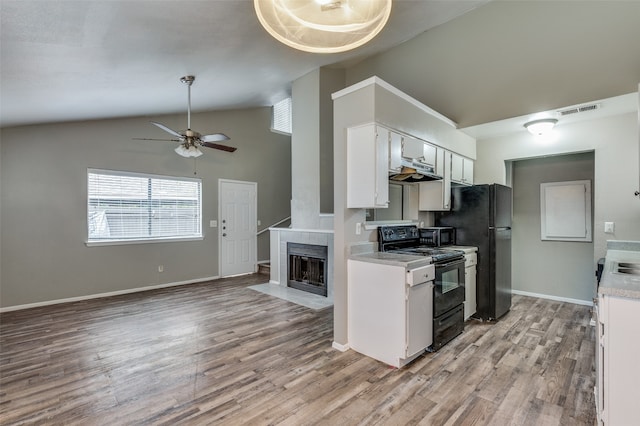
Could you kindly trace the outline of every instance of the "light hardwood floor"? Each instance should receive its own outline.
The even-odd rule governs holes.
[[[261,274],[153,291],[0,314],[0,424],[144,425],[148,424],[365,425],[594,425],[594,329],[589,325],[590,307],[514,295],[512,310],[497,323],[468,322],[463,334],[435,354],[426,354],[399,371],[351,350],[344,353],[332,349],[332,308],[315,311],[246,288],[266,280]]]

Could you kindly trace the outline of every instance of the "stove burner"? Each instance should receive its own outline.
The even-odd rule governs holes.
[[[436,249],[428,247],[415,247],[411,248],[407,248],[395,250],[392,250],[392,252],[408,254],[420,255],[425,256],[431,256],[433,263],[438,263],[450,261],[464,258],[464,252],[459,250],[449,249]]]

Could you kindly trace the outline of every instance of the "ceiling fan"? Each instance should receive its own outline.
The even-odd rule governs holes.
[[[188,105],[187,130],[180,132],[175,131],[160,123],[151,121],[151,123],[170,134],[176,137],[176,139],[135,138],[137,140],[156,140],[180,142],[180,144],[175,150],[176,153],[184,157],[198,157],[203,154],[198,147],[202,146],[229,152],[234,152],[238,148],[218,144],[213,142],[229,140],[228,136],[222,133],[218,133],[203,135],[191,129],[191,86],[195,80],[195,76],[189,75],[180,78],[180,81],[188,86]]]

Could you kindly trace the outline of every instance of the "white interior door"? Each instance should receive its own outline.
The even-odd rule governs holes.
[[[220,277],[256,272],[257,230],[257,183],[227,180],[219,179],[219,237]]]

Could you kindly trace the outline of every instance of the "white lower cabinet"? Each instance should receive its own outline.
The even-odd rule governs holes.
[[[466,320],[476,313],[477,306],[476,291],[476,281],[477,253],[465,253],[465,290],[464,313],[464,319]]]
[[[613,296],[600,294],[598,300],[597,313],[598,319],[596,325],[598,327],[596,397],[598,423],[611,426],[638,424],[640,418],[638,388],[640,380],[640,299]]]
[[[403,266],[375,263],[349,259],[348,264],[348,333],[349,347],[358,352],[395,367],[402,367],[421,354],[432,344],[433,332],[433,280],[436,274],[433,265],[424,266],[418,269],[408,270]]]

